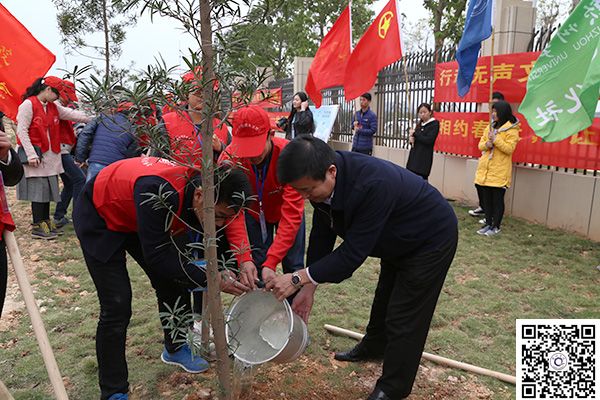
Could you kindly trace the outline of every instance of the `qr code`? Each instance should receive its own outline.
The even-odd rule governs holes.
[[[516,396],[517,400],[526,399],[600,399],[600,365],[598,351],[600,320],[594,319],[518,319],[516,332],[517,338],[516,345],[517,377]]]

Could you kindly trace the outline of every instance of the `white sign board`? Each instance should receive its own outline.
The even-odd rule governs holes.
[[[314,136],[326,142],[329,140],[333,126],[338,114],[339,105],[323,105],[319,108],[310,107],[315,125],[315,131]]]

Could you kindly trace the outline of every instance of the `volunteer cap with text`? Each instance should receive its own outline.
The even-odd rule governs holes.
[[[67,99],[73,102],[77,102],[78,101],[78,97],[77,97],[74,83],[68,80],[63,80],[62,90],[59,90]]]
[[[265,110],[257,106],[250,105],[239,109],[235,112],[233,119],[232,141],[230,145],[232,154],[240,158],[250,158],[259,156],[263,151],[267,137],[271,129],[271,123],[268,115]]]
[[[53,76],[48,76],[43,79],[43,84],[47,86],[49,86],[56,90],[60,92],[63,86],[63,80],[57,77]]]

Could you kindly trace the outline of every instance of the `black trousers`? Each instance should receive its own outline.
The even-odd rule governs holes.
[[[8,274],[7,254],[6,252],[4,240],[0,240],[0,317],[1,317],[6,294]]]
[[[396,400],[406,397],[411,393],[428,333],[432,317],[447,273],[455,254],[458,238],[458,232],[443,246],[437,250],[408,258],[391,260],[381,259],[381,271],[372,306],[369,323],[362,342],[370,351],[384,353],[383,371],[376,386],[383,390],[391,399]]]
[[[483,193],[482,186],[475,184],[476,189],[478,197],[479,207],[484,210],[485,210],[484,206],[483,205]]]
[[[147,274],[156,293],[159,312],[167,312],[166,303],[172,308],[179,298],[179,304],[190,310],[190,295],[187,289],[171,280],[165,279],[149,268],[143,257],[141,246],[137,235],[130,235],[121,248],[106,262],[100,262],[84,251],[84,256],[87,266],[97,290],[100,306],[100,313],[96,336],[96,349],[99,371],[99,382],[101,390],[101,399],[106,399],[115,393],[128,393],[128,374],[125,353],[127,328],[132,314],[131,304],[132,300],[132,290],[126,266],[126,253],[129,253]],[[164,328],[164,338],[167,351],[172,352],[177,351],[177,345],[173,343],[170,330]],[[86,247],[82,242],[82,249]]]
[[[500,228],[505,209],[504,199],[506,188],[475,185],[480,187],[482,195],[483,204],[486,220],[486,224],[496,228]]]

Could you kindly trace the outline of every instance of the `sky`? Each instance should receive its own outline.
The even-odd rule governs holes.
[[[158,17],[152,23],[149,17],[145,15],[138,19],[137,24],[132,28],[127,30],[127,38],[123,48],[123,53],[116,65],[122,68],[130,66],[133,60],[135,69],[144,69],[148,65],[155,64],[155,57],[161,55],[165,61],[167,66],[174,66],[183,64],[181,57],[189,54],[188,48],[196,46],[194,40],[177,28],[177,24],[167,19]],[[47,74],[62,77],[65,70],[72,71],[77,64],[80,68],[91,63],[91,59],[75,54],[66,54],[65,49],[61,44],[55,9],[51,0],[0,0],[3,5],[45,46],[56,55],[56,62]],[[408,7],[402,10],[410,19],[416,19],[428,16],[426,10],[422,7]],[[377,0],[374,4],[373,8],[376,14],[384,7],[388,0]],[[93,61],[97,65],[102,66],[102,61]],[[404,5],[410,2],[405,0],[399,4]],[[98,44],[102,38],[98,35]]]

